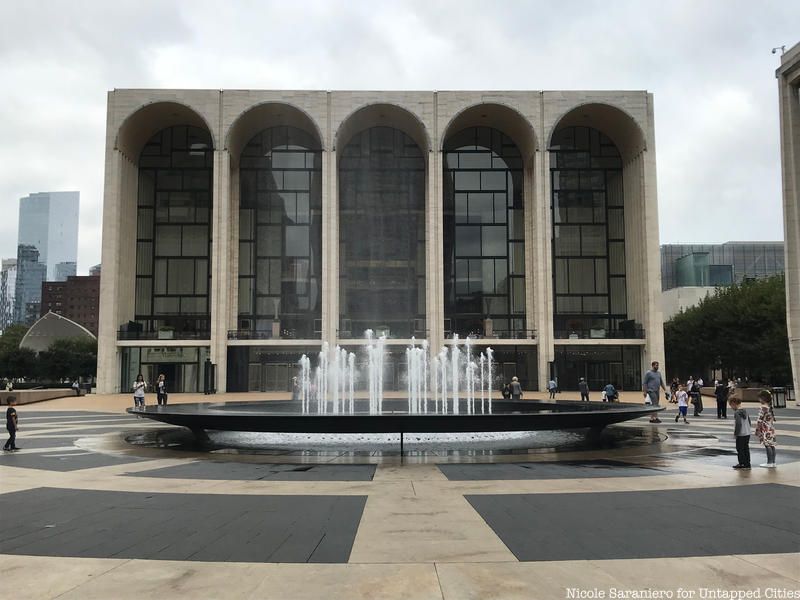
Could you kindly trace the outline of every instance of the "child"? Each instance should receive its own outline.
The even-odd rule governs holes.
[[[776,453],[775,439],[775,426],[774,428],[775,417],[772,404],[772,394],[767,390],[761,390],[758,394],[758,398],[760,402],[760,411],[756,426],[756,434],[765,448],[767,457],[767,462],[759,466],[772,469],[776,467],[775,457]]]
[[[7,430],[9,433],[9,438],[3,449],[6,451],[15,451],[20,449],[16,445],[16,434],[18,430],[18,418],[16,410],[14,407],[16,403],[16,396],[9,396],[7,399],[7,403],[8,407],[6,412],[7,420]]]
[[[737,398],[731,398],[728,403],[734,412],[734,420],[735,424],[734,435],[736,439],[736,446],[738,459],[739,463],[732,468],[736,469],[751,469],[749,445],[749,441],[751,433],[751,421],[745,409],[741,409],[741,401]]]
[[[676,424],[681,416],[683,419],[684,423],[689,424],[687,419],[688,405],[688,396],[685,390],[683,385],[681,384],[675,394],[678,405],[678,413],[675,418]]]

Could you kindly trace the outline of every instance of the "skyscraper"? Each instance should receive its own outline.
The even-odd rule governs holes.
[[[0,272],[0,330],[5,330],[8,326],[14,322],[14,309],[15,293],[17,270],[17,263],[16,259],[2,259],[2,269]]]
[[[18,248],[17,263],[17,274],[15,290],[14,311],[14,322],[18,323],[31,324],[38,318],[40,309],[42,285],[46,276],[46,265],[39,261],[39,250],[32,245],[20,244]]]
[[[64,281],[68,275],[75,273],[58,267],[59,263],[77,263],[77,255],[79,207],[79,192],[75,191],[34,193],[20,199],[18,239],[18,245],[26,245],[35,247],[39,254],[38,261],[46,266],[46,279],[53,281]]]

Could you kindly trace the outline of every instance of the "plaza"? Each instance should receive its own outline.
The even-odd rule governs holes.
[[[632,442],[589,447],[581,443],[504,452],[418,453],[381,453],[207,450],[138,443],[143,437],[165,435],[173,429],[124,413],[131,399],[127,394],[66,398],[20,407],[19,452],[0,455],[0,558],[0,575],[18,598],[273,598],[277,599],[358,598],[446,599],[591,597],[571,594],[653,592],[699,594],[704,590],[768,590],[800,590],[800,520],[796,506],[800,476],[800,420],[792,408],[776,410],[779,430],[778,468],[735,471],[731,420],[716,420],[709,402],[703,416],[686,425],[673,424],[674,409],[662,413],[663,424],[654,427],[644,419],[609,429],[633,434]],[[205,397],[178,393],[170,402],[198,402]],[[227,394],[219,400],[244,402],[254,394]],[[764,450],[752,442],[753,464],[759,464]],[[640,394],[623,392],[623,401],[641,402]]]

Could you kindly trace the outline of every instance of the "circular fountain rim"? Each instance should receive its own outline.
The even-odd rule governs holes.
[[[380,414],[357,412],[353,414],[329,414],[270,411],[263,408],[284,408],[288,405],[300,409],[300,402],[287,400],[255,402],[192,403],[163,406],[150,406],[142,410],[126,409],[129,413],[198,431],[207,430],[326,433],[366,433],[520,431],[593,428],[600,429],[608,425],[647,416],[664,409],[663,407],[635,404],[570,401],[525,401],[493,400],[493,412],[489,414],[477,412],[470,413],[420,414],[400,410],[384,411]],[[386,406],[407,405],[407,401],[402,399],[385,399]],[[357,404],[365,405],[366,401],[358,399]],[[474,400],[474,406],[479,406],[480,400]]]

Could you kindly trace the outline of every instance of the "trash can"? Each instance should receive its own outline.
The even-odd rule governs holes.
[[[786,408],[786,388],[782,387],[772,387],[773,403],[773,408]]]

